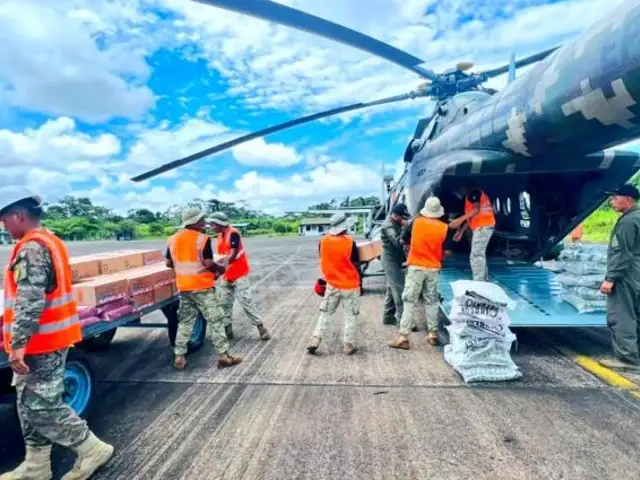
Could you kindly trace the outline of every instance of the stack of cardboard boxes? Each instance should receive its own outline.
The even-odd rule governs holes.
[[[74,294],[79,305],[90,307],[100,306],[118,299],[129,297],[133,300],[134,309],[138,310],[147,306],[166,300],[175,294],[175,275],[173,270],[165,266],[162,252],[155,250],[124,250],[74,257],[70,261],[73,280]]]

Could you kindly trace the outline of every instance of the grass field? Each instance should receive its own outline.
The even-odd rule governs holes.
[[[610,234],[619,216],[620,215],[611,210],[598,210],[591,215],[584,223],[584,241],[591,243],[608,243]]]

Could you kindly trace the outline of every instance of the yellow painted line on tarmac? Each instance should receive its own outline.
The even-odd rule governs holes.
[[[593,359],[585,355],[579,354],[569,348],[564,346],[556,345],[552,346],[578,365],[590,373],[596,376],[608,384],[619,389],[629,391],[635,398],[640,399],[640,386],[636,384],[624,376],[608,368],[603,366]]]

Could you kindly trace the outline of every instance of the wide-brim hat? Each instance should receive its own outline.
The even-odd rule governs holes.
[[[0,188],[0,213],[19,202],[29,199],[33,199],[39,207],[43,204],[43,197],[39,195],[34,194],[28,188],[16,185]]]
[[[207,217],[206,221],[208,222],[206,223],[212,223],[221,226],[225,227],[229,225],[229,221],[227,215],[221,212],[214,212],[214,213]]]
[[[205,214],[200,209],[196,208],[190,208],[183,211],[182,216],[182,220],[181,227],[184,228],[194,224],[198,222],[204,218]]]
[[[421,208],[420,215],[429,218],[441,218],[445,213],[444,209],[441,204],[439,199],[436,197],[429,197],[425,203],[425,205],[422,210]]]
[[[353,225],[354,221],[353,217],[348,217],[343,213],[338,213],[331,217],[330,222],[331,228],[330,226],[329,234],[334,235],[338,235],[344,232],[349,230]]]

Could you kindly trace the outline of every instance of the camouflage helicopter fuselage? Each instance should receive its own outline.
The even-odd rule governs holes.
[[[404,198],[413,214],[417,213],[429,195],[438,194],[449,211],[461,213],[460,201],[453,194],[460,184],[480,186],[493,198],[498,219],[497,236],[526,248],[523,257],[533,259],[547,252],[606,198],[604,191],[627,181],[640,167],[637,153],[608,150],[640,136],[640,66],[640,0],[627,1],[601,21],[572,41],[564,45],[501,91],[492,95],[484,91],[470,91],[459,94],[442,102],[429,123],[421,122],[405,154],[407,168],[402,186]],[[551,207],[559,199],[563,206]],[[546,218],[552,212],[556,218]]]

